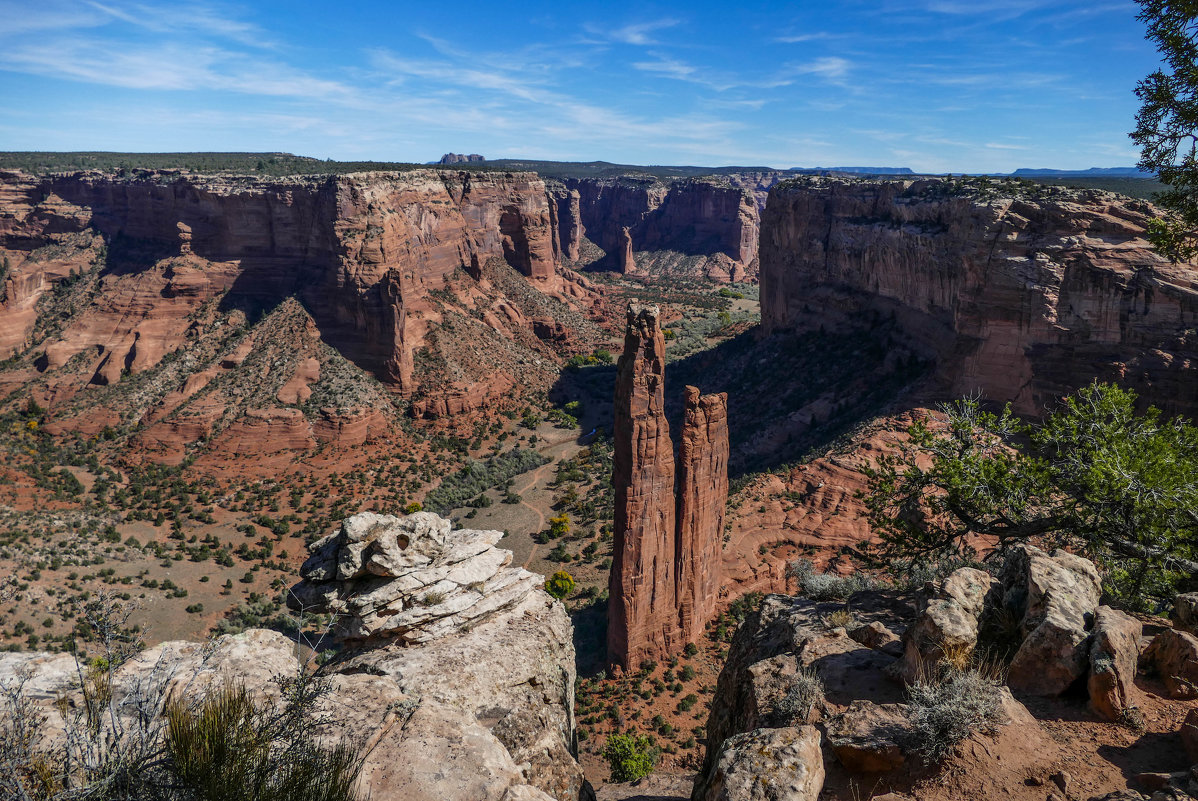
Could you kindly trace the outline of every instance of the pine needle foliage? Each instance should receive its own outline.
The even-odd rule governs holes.
[[[1082,552],[1102,567],[1108,593],[1131,606],[1146,609],[1188,587],[1198,571],[1198,429],[1185,419],[1166,420],[1155,407],[1138,412],[1135,392],[1096,382],[1065,399],[1041,421],[1028,423],[1015,416],[1009,406],[997,414],[985,411],[977,399],[968,399],[943,407],[937,425],[921,421],[910,427],[908,442],[864,471],[868,479],[865,497],[869,520],[881,543],[862,552],[868,561],[880,566],[972,557],[970,542],[980,536],[1001,546],[1034,538]]]

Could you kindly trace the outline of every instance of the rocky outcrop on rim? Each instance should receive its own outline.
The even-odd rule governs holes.
[[[402,517],[365,512],[346,519],[336,531],[310,545],[311,554],[299,570],[303,580],[288,593],[288,605],[295,610],[336,615],[335,638],[346,641],[392,640],[407,644],[425,643],[481,621],[519,603],[542,586],[543,578],[518,567],[510,567],[512,552],[494,547],[505,534],[499,531],[454,530],[450,521],[425,511]]]
[[[508,565],[512,554],[494,547],[500,532],[454,531],[449,522],[426,512],[406,517],[363,514],[347,519],[337,533],[317,543],[304,571],[308,577],[292,595],[293,606],[330,611],[340,619],[333,635],[347,637],[337,657],[316,671],[328,687],[315,712],[326,720],[324,735],[366,746],[361,789],[377,801],[584,801],[595,798],[575,757],[573,628],[563,606],[543,592],[543,578]],[[278,696],[277,677],[293,677],[313,667],[295,641],[277,632],[253,629],[208,643],[167,642],[134,656],[117,670],[112,683],[118,713],[160,715],[166,699],[179,692],[200,699],[207,691],[232,682],[267,700]],[[83,670],[69,654],[0,654],[0,686],[17,689],[36,701],[48,717],[47,733],[62,731],[62,721],[55,718],[78,694]],[[365,611],[352,600],[391,585],[392,606]],[[404,625],[377,626],[389,609]],[[400,598],[414,604],[405,618]],[[439,604],[428,603],[429,593],[441,593]]]

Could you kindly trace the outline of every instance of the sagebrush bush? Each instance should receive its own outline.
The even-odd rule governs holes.
[[[799,586],[799,593],[817,601],[846,600],[856,593],[877,588],[879,583],[871,577],[859,571],[847,576],[830,573],[817,573],[813,563],[808,559],[802,558],[792,562],[787,573],[795,579]]]
[[[908,749],[930,764],[938,763],[948,756],[957,744],[975,732],[993,731],[1003,719],[1001,707],[1001,686],[998,681],[976,670],[959,670],[947,668],[938,681],[920,681],[908,688],[908,718],[911,729],[906,745]]]
[[[774,716],[778,726],[788,726],[808,723],[814,711],[822,708],[825,702],[825,692],[823,683],[817,672],[812,667],[800,667],[786,695],[775,705]]]

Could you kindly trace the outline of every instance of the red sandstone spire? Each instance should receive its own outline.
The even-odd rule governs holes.
[[[728,489],[728,465],[729,449],[726,393],[701,396],[697,387],[687,386],[686,390],[685,413],[678,469],[676,587],[680,632],[683,642],[694,642],[702,635],[705,625],[714,613],[718,596],[722,538]]]
[[[675,521],[674,470],[672,446],[664,406],[664,338],[659,325],[659,307],[629,304],[624,352],[618,364],[615,398],[613,484],[615,494],[614,555],[609,584],[608,657],[628,668],[645,655],[673,644],[677,626],[674,579]]]
[[[663,656],[700,636],[714,609],[719,586],[718,573],[726,496],[728,451],[726,394],[699,397],[698,389],[688,387],[681,459],[679,495],[676,506],[673,448],[664,409],[664,341],[659,322],[659,308],[629,304],[625,345],[618,367],[615,397],[613,485],[615,493],[614,557],[609,584],[608,631],[608,659],[628,669],[648,657]]]

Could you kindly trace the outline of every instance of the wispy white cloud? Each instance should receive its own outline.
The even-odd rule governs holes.
[[[163,7],[144,4],[120,5],[113,3],[103,3],[96,0],[84,0],[85,5],[113,18],[139,28],[158,33],[170,33],[182,30],[219,37],[250,46],[265,47],[274,45],[262,29],[253,24],[228,17],[200,4],[184,3],[173,4]]]
[[[340,82],[320,78],[280,62],[265,60],[214,46],[169,43],[139,46],[123,45],[84,35],[60,35],[49,40],[0,48],[0,69],[129,89],[189,91],[194,90],[212,90],[271,96],[287,96],[329,100],[352,96],[356,90]]]
[[[630,24],[615,28],[593,24],[586,25],[585,30],[594,35],[619,43],[644,46],[655,45],[661,43],[652,35],[656,32],[679,26],[681,20],[673,18],[663,18],[655,20]]]
[[[834,38],[839,38],[828,32],[814,32],[805,34],[785,35],[774,37],[773,41],[779,43],[791,44],[802,43],[813,41],[826,40]]]
[[[831,83],[843,84],[852,67],[852,63],[844,58],[832,56],[819,58],[806,62],[784,64],[771,74],[760,76],[749,76],[701,68],[662,53],[652,52],[653,60],[638,61],[631,64],[634,69],[666,78],[700,85],[718,92],[724,92],[736,88],[759,89],[775,89],[791,86],[804,76],[815,76]]]

